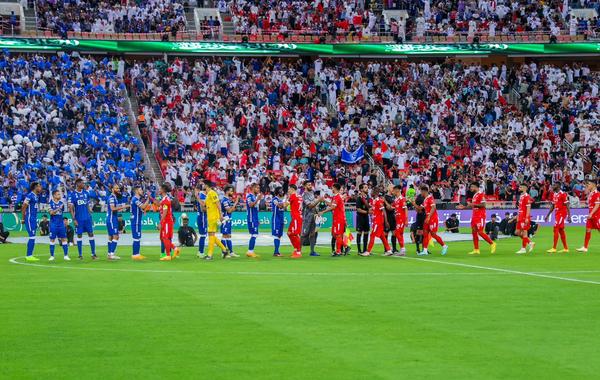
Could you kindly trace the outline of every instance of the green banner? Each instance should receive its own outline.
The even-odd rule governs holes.
[[[21,213],[2,213],[1,215],[5,230],[12,231],[25,231],[25,227],[21,222]],[[159,214],[155,212],[145,213],[142,220],[142,230],[147,232],[152,231],[157,231],[159,220]],[[232,227],[234,231],[247,231],[247,225],[246,212],[234,212],[232,215]],[[93,213],[92,217],[94,228],[100,231],[106,231],[106,213]],[[259,212],[260,231],[270,231],[271,227],[271,212]],[[197,212],[186,212],[190,221],[190,225],[196,229],[196,224]],[[331,214],[326,214],[321,228],[331,228]],[[354,213],[347,210],[346,215],[349,227],[353,227]],[[174,213],[175,219],[175,230],[181,225],[181,212]],[[130,225],[130,213],[123,211],[122,215],[128,230]],[[285,221],[286,227],[289,222],[289,214],[285,213]],[[68,212],[63,215],[72,223],[71,216]],[[41,211],[38,215],[38,225],[44,214]]]
[[[364,55],[391,56],[418,55],[455,55],[510,54],[600,54],[600,43],[594,42],[548,44],[522,43],[444,44],[372,44],[366,43],[354,44],[266,43],[190,42],[146,41],[124,41],[29,38],[0,38],[0,49],[27,51],[72,51],[130,53],[185,53],[231,55]]]

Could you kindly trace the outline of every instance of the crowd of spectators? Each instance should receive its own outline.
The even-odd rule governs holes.
[[[187,203],[198,180],[205,177],[219,184],[233,184],[238,194],[243,194],[250,183],[259,183],[263,192],[312,179],[318,192],[328,193],[333,182],[345,184],[351,196],[362,182],[383,186],[387,181],[413,189],[422,183],[431,184],[434,197],[447,201],[461,201],[467,196],[469,181],[481,180],[488,196],[500,200],[514,200],[519,181],[533,183],[532,194],[536,200],[547,200],[552,182],[564,181],[576,196],[582,194],[581,181],[600,161],[600,74],[581,63],[559,66],[531,62],[511,67],[468,65],[458,60],[412,62],[387,60],[362,61],[255,58],[178,58],[168,61],[125,62],[121,59],[82,57],[77,53],[52,55],[10,55],[4,51],[0,63],[0,135],[0,204],[16,204],[31,181],[41,181],[45,188],[69,190],[74,179],[83,175],[90,184],[90,190],[102,200],[106,187],[118,181],[128,189],[137,183],[146,183],[138,141],[130,132],[123,91],[127,83],[140,104],[140,127],[147,136],[147,146],[162,162],[164,174],[182,203]],[[352,165],[340,162],[342,150],[353,151],[362,146],[367,155]]]
[[[31,182],[36,181],[41,182],[45,191],[42,195],[42,204],[48,200],[48,191],[59,189],[65,194],[72,189],[75,178],[83,177],[87,180],[93,199],[103,199],[107,189],[112,183],[121,183],[129,190],[134,184],[144,182],[144,165],[139,149],[139,140],[131,136],[125,105],[124,83],[122,79],[125,68],[125,61],[64,54],[54,55],[11,55],[6,51],[0,55],[0,158],[0,205],[18,205],[27,193]]]
[[[184,193],[203,176],[217,183],[233,183],[237,193],[243,194],[248,184],[258,182],[265,192],[277,186],[314,180],[319,191],[327,192],[333,181],[346,184],[351,196],[359,184],[368,181],[383,185],[377,178],[377,167],[382,167],[390,181],[408,187],[429,182],[436,198],[451,201],[465,199],[470,181],[482,180],[488,195],[501,200],[514,200],[518,183],[523,180],[534,184],[533,196],[538,200],[547,200],[549,184],[564,180],[575,192],[580,191],[587,159],[597,164],[600,143],[599,74],[580,64],[561,67],[531,63],[516,67],[467,65],[451,60],[445,62],[345,61],[215,58],[176,59],[168,63],[135,63],[129,71],[132,85],[140,103],[142,126],[149,134],[148,140],[164,163],[165,178]],[[350,166],[340,162],[341,149],[354,150],[362,144],[378,165],[374,167],[366,160]],[[521,95],[515,105],[507,101],[510,92]]]
[[[571,10],[575,7],[586,7],[593,8],[597,6],[597,2],[585,1],[569,4],[562,0],[535,1],[527,0],[446,0],[440,1],[423,0],[414,2],[397,2],[389,1],[385,4],[391,7],[400,6],[407,10],[409,15],[408,19],[402,21],[395,27],[395,31],[403,36],[409,34],[413,37],[421,37],[425,35],[434,35],[455,36],[459,34],[471,37],[483,35],[493,37],[500,35],[511,35],[527,33],[542,33],[557,36],[563,34],[573,35],[582,34],[596,35],[600,29],[600,19],[596,18],[588,19],[571,15]]]
[[[378,3],[361,0],[347,0],[335,1],[319,0],[311,1],[291,0],[281,1],[267,0],[220,0],[218,4],[219,10],[231,14],[236,33],[255,35],[267,33],[284,34],[288,33],[340,35],[368,35],[391,34],[403,39],[432,35],[455,36],[459,34],[473,37],[477,35],[495,36],[538,32],[557,36],[561,34],[587,34],[596,35],[600,29],[600,19],[571,16],[570,11],[578,7],[598,8],[598,2],[585,0],[571,4],[565,4],[564,0],[549,0],[541,2],[529,0],[453,0],[383,1],[384,8],[406,9],[408,15],[406,19],[399,17],[386,19],[380,9],[372,7]]]
[[[385,29],[384,19],[381,13],[371,9],[369,1],[361,0],[342,0],[338,1],[318,0],[313,1],[299,0],[286,0],[282,1],[272,0],[264,1],[242,0],[219,0],[219,11],[231,13],[236,33],[248,34],[253,35],[267,33],[293,33],[317,35],[327,34],[334,35],[340,34],[365,35],[376,35]]]
[[[600,32],[600,18],[571,14],[572,10],[578,8],[591,8],[600,13],[599,1],[593,0],[570,1],[558,0],[535,1],[531,0],[386,0],[381,4],[375,1],[358,0],[218,0],[214,4],[224,17],[231,18],[235,33],[247,35],[273,34],[285,36],[295,34],[318,36],[357,36],[361,38],[377,35],[391,35],[402,40],[418,39],[425,36],[487,36],[531,34],[540,33],[547,35],[585,35],[597,37]],[[38,27],[66,36],[68,31],[111,33],[175,33],[186,30],[186,20],[183,0],[36,0]],[[205,38],[214,38],[220,27],[219,18],[200,20],[199,27],[205,32]],[[406,10],[408,17],[386,16],[382,11],[386,8]]]
[[[68,31],[81,32],[118,33],[174,33],[185,30],[186,24],[186,19],[183,1],[179,0],[36,0],[38,24],[38,28],[49,30],[66,37]]]

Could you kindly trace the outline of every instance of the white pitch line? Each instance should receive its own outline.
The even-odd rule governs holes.
[[[552,279],[572,282],[592,284],[596,285],[600,285],[599,281],[586,280],[576,279],[567,277],[551,276],[553,275],[544,274],[541,272],[528,272],[505,269],[500,268],[483,266],[452,262],[412,257],[404,257],[407,259],[442,264],[476,269],[480,269],[504,273],[519,275]]]
[[[131,269],[117,268],[103,268],[68,266],[63,266],[55,264],[39,264],[16,261],[26,257],[16,257],[9,259],[10,263],[20,265],[50,269],[68,269],[98,271],[127,272],[156,273],[181,273],[202,274],[225,275],[245,275],[300,276],[479,276],[502,275],[519,275],[524,273],[516,271],[504,270],[498,268],[482,267],[479,268],[489,270],[485,272],[383,272],[385,273],[377,272],[269,272],[247,271],[220,272],[170,270]],[[545,274],[565,274],[588,273],[600,273],[600,270],[577,270],[573,271],[539,272],[527,272],[533,276],[542,276]],[[473,265],[443,262],[452,265],[472,267],[478,267]],[[410,259],[425,261],[438,262],[433,260],[406,257]],[[487,272],[491,270],[496,273]]]
[[[376,272],[259,272],[253,271],[213,272],[202,271],[166,270],[132,269],[114,268],[100,268],[88,267],[64,266],[53,264],[39,264],[16,261],[26,257],[17,257],[9,259],[9,262],[13,264],[50,269],[68,269],[98,271],[129,272],[156,273],[179,273],[202,274],[225,275],[265,275],[284,276],[288,275],[295,276],[425,276],[429,275],[434,276],[442,276],[465,275],[469,276],[484,275],[508,275],[509,273],[470,272]]]

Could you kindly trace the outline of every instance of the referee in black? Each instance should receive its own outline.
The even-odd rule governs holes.
[[[416,252],[420,253],[422,249],[420,247],[423,242],[423,228],[426,215],[424,207],[422,206],[424,201],[424,197],[419,193],[412,202],[416,212],[416,216],[415,221],[411,226],[411,236],[413,240],[416,245]]]
[[[390,184],[388,187],[387,192],[384,196],[385,208],[387,219],[387,223],[384,230],[387,239],[391,231],[391,237],[392,249],[394,254],[398,253],[397,248],[397,240],[394,232],[396,228],[396,224],[395,211],[393,205],[395,198],[393,194],[393,190],[394,186]]]
[[[365,182],[359,186],[359,191],[356,202],[356,225],[357,241],[358,253],[366,252],[369,239],[370,226],[369,217],[370,204],[369,203],[369,187]],[[362,245],[360,244],[362,239]]]

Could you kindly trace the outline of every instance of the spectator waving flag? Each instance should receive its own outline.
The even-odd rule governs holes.
[[[342,151],[341,154],[341,161],[344,163],[348,164],[352,164],[356,163],[361,160],[364,156],[364,145],[361,145],[359,148],[352,152],[348,151],[345,147]]]

